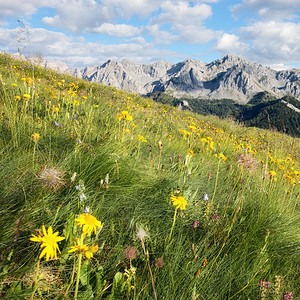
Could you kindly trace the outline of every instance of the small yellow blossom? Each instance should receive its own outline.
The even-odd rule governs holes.
[[[119,115],[118,113],[117,120],[121,120],[132,121],[132,116],[127,112],[129,111],[122,111]]]
[[[28,99],[32,97],[28,94],[23,94],[23,98],[26,99]]]
[[[143,142],[147,142],[148,141],[144,138],[146,137],[144,137],[140,135],[139,135],[137,139],[138,140]]]
[[[194,151],[193,150],[189,148],[188,151],[188,155],[187,153],[188,156],[193,157],[194,155]]]
[[[40,137],[40,134],[38,133],[33,133],[32,136],[33,141],[39,141]]]
[[[32,234],[32,236],[30,239],[31,241],[43,243],[39,247],[44,248],[41,253],[39,257],[39,259],[46,255],[46,261],[50,259],[57,259],[57,250],[60,254],[61,253],[57,244],[57,242],[59,242],[65,239],[65,237],[62,237],[58,236],[58,232],[53,233],[53,231],[51,225],[48,229],[48,233],[47,231],[44,224],[42,228],[43,232],[42,234],[39,230],[39,235],[37,236]]]
[[[93,244],[92,246],[88,248],[88,249],[85,253],[86,258],[89,259],[93,257],[93,254],[97,252],[98,250],[98,246]]]
[[[94,230],[95,235],[96,233],[96,227],[102,228],[102,226],[101,222],[96,219],[95,217],[88,213],[84,213],[80,214],[79,218],[74,220],[77,222],[78,226],[83,227],[83,233],[88,235],[89,237]]]
[[[185,199],[181,196],[176,196],[172,195],[170,199],[174,206],[176,206],[176,209],[180,209],[179,208],[182,210],[185,210],[186,205],[188,205]]]
[[[20,101],[21,99],[21,97],[19,96],[17,96],[16,95],[15,100]]]

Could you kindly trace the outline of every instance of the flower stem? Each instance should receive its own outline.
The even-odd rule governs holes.
[[[82,255],[81,251],[78,255],[78,265],[76,281],[75,291],[74,300],[78,299],[77,298],[79,283],[81,267]],[[83,243],[84,235],[82,232],[81,237],[81,238],[80,245],[84,244]]]
[[[173,222],[169,236],[169,241],[170,241],[172,234],[176,219],[177,211],[178,209],[177,206],[174,213]]]
[[[38,287],[38,275],[39,271],[40,259],[38,259],[36,269],[34,284],[33,289],[30,300],[33,300],[34,299],[34,295]]]
[[[154,294],[155,300],[157,300],[157,297],[155,288],[153,275],[151,269],[149,257],[149,253],[145,248],[144,242],[141,238],[141,242],[144,253],[147,259],[148,268],[150,273],[152,286]]]
[[[213,204],[214,198],[216,193],[218,178],[220,166],[220,161],[221,161],[219,158],[217,169],[215,184],[213,195],[211,200],[211,204]]]
[[[77,276],[76,281],[75,292],[74,299],[76,300],[77,298],[79,283],[80,275],[81,267],[82,253],[79,253],[78,258],[78,265]]]
[[[70,283],[67,288],[64,295],[63,299],[65,299],[72,284],[74,279],[75,269],[76,260],[74,260],[73,269],[71,277]]]

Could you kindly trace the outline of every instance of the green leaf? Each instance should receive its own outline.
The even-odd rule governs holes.
[[[80,280],[82,285],[85,286],[89,284],[89,275],[91,271],[91,265],[89,260],[85,260],[82,266],[81,265],[80,276]]]

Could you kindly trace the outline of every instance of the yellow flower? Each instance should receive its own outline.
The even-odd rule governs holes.
[[[42,234],[39,230],[39,234],[40,235],[36,236],[32,234],[32,236],[30,240],[35,242],[39,242],[43,243],[39,247],[44,248],[41,253],[39,257],[39,259],[46,255],[46,261],[50,259],[57,259],[57,250],[60,254],[61,253],[58,247],[57,242],[59,242],[65,239],[65,237],[62,237],[58,236],[59,232],[57,232],[53,233],[52,227],[51,225],[48,229],[48,233],[47,231],[44,224],[42,228],[43,232]]]
[[[21,97],[19,96],[17,96],[16,95],[15,100],[20,101],[21,99]]]
[[[193,150],[189,148],[188,151],[188,155],[187,153],[188,156],[193,157],[194,155],[194,151]]]
[[[117,116],[117,120],[123,120],[130,121],[132,120],[132,116],[127,112],[129,111],[123,111]]]
[[[13,87],[17,87],[17,84],[13,83],[12,84]]]
[[[40,138],[40,134],[36,133],[32,134],[32,139],[35,141],[39,141]]]
[[[23,94],[23,98],[28,99],[32,97],[28,94]]]
[[[176,209],[180,208],[181,210],[185,210],[186,205],[188,205],[185,199],[181,196],[175,197],[177,196],[172,195],[170,199],[174,206],[176,206]]]
[[[71,247],[71,249],[67,252],[69,253],[76,252],[81,253],[79,252],[84,252],[88,250],[88,246],[82,243],[83,242],[78,242],[78,239],[75,240],[75,245]]]
[[[86,258],[89,259],[93,257],[93,253],[96,253],[98,250],[98,246],[93,244],[85,253]]]
[[[143,136],[139,135],[137,139],[138,140],[143,142],[147,142],[147,141]]]
[[[269,171],[269,175],[273,177],[276,176],[276,172],[274,171]]]
[[[79,217],[79,218],[74,220],[77,222],[78,226],[83,227],[83,233],[88,235],[89,237],[91,234],[93,230],[96,235],[96,227],[102,228],[102,226],[101,222],[96,219],[95,217],[90,214],[86,213],[82,213]]]
[[[222,154],[224,153],[219,153],[219,158],[220,158],[224,161],[228,160],[227,159],[227,157]]]

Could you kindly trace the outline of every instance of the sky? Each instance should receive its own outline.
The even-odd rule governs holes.
[[[104,64],[109,59],[117,61],[125,59],[138,63],[148,64],[163,60],[175,63],[188,59],[196,59],[208,63],[221,58],[228,54],[240,56],[246,59],[275,69],[300,68],[300,0],[197,0],[193,1],[173,0],[28,0],[0,0],[0,50],[11,54],[19,52],[28,57],[41,56],[49,61],[63,61],[70,67],[80,67]]]

